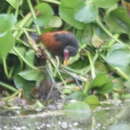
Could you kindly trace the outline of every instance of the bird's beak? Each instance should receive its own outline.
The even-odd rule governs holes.
[[[65,57],[63,65],[64,64],[66,67],[69,63],[69,59],[67,58],[66,58]]]
[[[69,63],[69,52],[70,51],[66,50],[64,52],[64,61],[63,63],[66,67]]]

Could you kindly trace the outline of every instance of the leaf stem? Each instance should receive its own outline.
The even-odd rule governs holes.
[[[4,98],[1,100],[6,101],[11,100],[18,95],[21,94],[22,91],[20,90],[22,89],[18,90],[13,94],[10,96]]]
[[[11,92],[16,92],[18,90],[16,89],[12,86],[0,81],[0,85],[7,89],[13,91]]]
[[[19,49],[18,51],[16,47],[13,48],[13,49],[24,62],[31,68],[35,70],[38,70],[38,68],[29,63],[19,51]]]
[[[126,80],[129,80],[130,79],[128,75],[122,71],[119,67],[114,67],[114,68],[120,76]]]
[[[26,30],[24,30],[24,32],[28,40],[28,42],[32,48],[37,54],[38,52],[39,51],[37,46],[34,40],[31,38]]]
[[[91,56],[90,52],[87,51],[87,55],[90,63],[91,69],[91,74],[93,79],[96,77],[94,64]]]
[[[6,62],[6,58],[3,58],[2,62],[3,60],[3,66],[5,74],[8,79],[10,78],[9,75],[9,74]]]
[[[108,43],[108,47],[111,47],[115,42],[115,40],[113,39]],[[114,36],[117,40],[119,36],[119,34],[116,34],[116,35]]]
[[[16,1],[16,9],[15,13],[16,19],[18,17],[19,9],[20,1]]]
[[[34,10],[32,5],[31,0],[27,0],[28,4],[32,14],[34,20],[38,19],[37,18]],[[38,34],[40,34],[40,32],[41,34],[40,29],[37,24],[36,25],[35,23]]]
[[[97,21],[97,24],[103,29],[101,30],[105,30],[103,31],[111,37],[111,38],[120,43],[122,43],[122,41],[121,41],[116,37],[118,36],[114,37],[110,31],[103,25],[99,17],[98,17],[96,21]]]
[[[33,14],[29,13],[24,17],[24,19],[19,22],[16,26],[18,28],[18,30],[14,31],[13,36],[17,38],[19,38],[22,34],[24,32],[21,28],[23,28],[26,24],[26,26],[30,25],[30,24],[32,21],[32,15]],[[19,29],[19,27],[21,29],[20,31]]]

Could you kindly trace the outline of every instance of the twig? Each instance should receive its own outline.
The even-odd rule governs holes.
[[[60,71],[66,73],[69,75],[78,80],[82,81],[86,81],[88,80],[84,77],[80,75],[78,75],[67,70],[63,69]]]
[[[29,43],[35,52],[39,52],[37,51],[39,50],[34,40],[29,36],[28,32],[24,30],[24,32],[27,38]]]

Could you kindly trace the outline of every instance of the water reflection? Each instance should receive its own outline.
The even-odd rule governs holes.
[[[65,116],[63,111],[44,112],[42,113],[32,115],[22,116],[17,116],[12,114],[11,116],[2,115],[1,113],[0,118],[0,130],[130,130],[130,104],[129,102],[127,103],[117,105],[113,105],[105,107],[100,107],[95,110],[89,118],[84,120],[80,120],[80,118],[76,118],[76,120],[70,120],[70,118]],[[75,113],[75,117],[76,115],[78,113]]]

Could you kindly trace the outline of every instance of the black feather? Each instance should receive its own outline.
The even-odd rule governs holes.
[[[79,46],[78,47],[78,42],[75,37],[72,33],[59,33],[61,34],[57,33],[59,34],[55,34],[55,37],[58,42],[62,43],[62,47],[60,48],[63,56],[64,49],[68,48],[70,52],[70,56],[75,56],[78,50]]]

